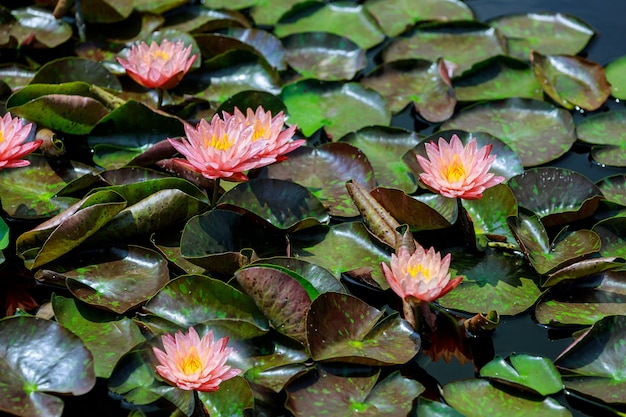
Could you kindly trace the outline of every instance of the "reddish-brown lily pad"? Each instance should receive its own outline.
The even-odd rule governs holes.
[[[619,174],[613,176],[607,177],[603,179],[596,183],[596,184],[603,195],[608,201],[619,204],[626,207],[626,174]]]

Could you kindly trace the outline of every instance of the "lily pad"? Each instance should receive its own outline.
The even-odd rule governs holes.
[[[326,81],[349,80],[365,67],[366,63],[365,51],[348,38],[325,32],[307,32],[286,36],[281,40],[285,48],[286,59],[290,66],[305,78],[313,78]]]
[[[81,5],[81,13],[83,14],[85,21],[92,23],[111,23],[121,21],[128,17],[133,10],[133,3],[130,3],[124,0],[94,0],[85,2],[85,4]]]
[[[451,266],[452,276],[462,275],[464,277],[460,284],[452,291],[438,299],[438,303],[444,307],[471,313],[483,313],[488,311],[495,310],[501,315],[514,315],[522,313],[531,307],[541,295],[541,291],[538,286],[538,276],[520,257],[489,249],[481,256],[472,255],[462,252],[453,252]]]
[[[328,292],[321,295],[313,301],[308,312],[306,323],[307,338],[313,359],[317,361],[334,361],[373,365],[389,365],[406,363],[418,353],[421,345],[419,337],[407,322],[395,315],[384,317],[383,313],[354,296]]]
[[[604,318],[596,323],[560,355],[555,362],[557,368],[575,375],[563,379],[567,389],[598,399],[606,403],[623,405],[626,401],[626,367],[624,360],[626,353],[626,346],[623,341],[626,337],[626,316],[610,316]]]
[[[345,293],[347,291],[332,273],[318,265],[300,258],[288,257],[273,257],[260,260],[251,265],[270,266],[280,269],[284,269],[295,273],[297,277],[300,277],[310,283],[316,289],[318,293],[329,292]]]
[[[616,98],[622,100],[626,99],[626,75],[624,77],[626,65],[626,56],[622,56],[612,61],[605,67],[606,77],[611,86],[611,95]]]
[[[533,50],[531,54],[531,61],[532,69],[544,90],[551,98],[564,107],[569,109],[580,108],[590,111],[596,110],[601,107],[610,95],[611,87],[606,78],[604,69],[601,65],[578,56],[562,55],[543,55]]]
[[[117,361],[135,346],[145,340],[138,327],[130,318],[123,317],[118,319],[112,315],[94,309],[90,309],[79,303],[75,299],[58,296],[53,294],[52,303],[56,320],[65,327],[81,338],[86,347],[93,354],[95,375],[102,378],[109,378]]]
[[[310,32],[326,32],[345,37],[350,39],[362,49],[368,49],[382,42],[385,36],[374,19],[361,4],[346,3],[330,3],[322,6],[314,4],[304,10],[299,10],[293,15],[284,16],[275,28],[275,34],[281,38],[295,33]]]
[[[392,417],[405,417],[410,412],[413,400],[424,391],[424,387],[418,382],[404,377],[397,371],[375,385],[380,372],[377,372],[370,376],[360,376],[342,377],[320,370],[319,377],[312,383],[306,386],[302,386],[288,391],[286,407],[297,417],[320,417],[330,415],[340,417],[348,417],[356,414],[385,416]],[[320,397],[320,392],[326,394]]]
[[[596,183],[599,189],[602,194],[608,201],[619,204],[619,205],[626,206],[626,174],[619,174],[613,176],[607,177],[603,179]]]
[[[603,197],[601,192],[596,185],[580,173],[564,168],[547,167],[526,170],[523,174],[511,178],[508,183],[520,206],[526,207],[536,213],[546,227],[567,224],[590,216],[594,213]]]
[[[393,37],[398,35],[418,22],[427,21],[451,21],[474,20],[474,15],[471,9],[467,4],[460,0],[429,0],[417,2],[413,2],[409,0],[370,0],[365,3],[366,9],[373,15],[387,36]]]
[[[567,111],[556,107],[548,103],[535,100],[514,98],[479,104],[466,109],[457,116],[443,124],[442,129],[457,129],[475,132],[482,131],[497,137],[513,149],[519,156],[524,166],[528,167],[546,163],[556,159],[568,151],[576,140],[572,115]]]
[[[624,150],[626,150],[626,136],[623,130],[626,125],[626,111],[619,109],[615,109],[610,112],[594,114],[580,122],[577,127],[577,136],[582,141],[594,145],[592,149],[592,156],[595,161],[599,163],[614,166],[626,166],[626,159],[624,156]]]
[[[2,369],[0,380],[3,387],[3,394],[0,398],[0,409],[11,414],[27,417],[38,417],[42,416],[61,417],[64,405],[61,399],[46,392],[64,394],[81,395],[90,391],[96,383],[93,365],[93,357],[76,335],[57,323],[32,317],[11,317],[0,320],[0,365]]]
[[[601,242],[600,255],[607,257],[617,257],[626,258],[626,218],[622,217],[612,217],[603,220],[594,225],[592,229],[600,238]]]
[[[573,16],[561,13],[546,12],[544,13],[533,13],[504,16],[488,21],[490,25],[496,28],[506,36],[510,55],[523,60],[529,60],[531,49],[543,54],[563,54],[576,55],[584,48],[594,35],[593,29],[581,20]]]
[[[487,409],[491,417],[521,417],[529,415],[534,415],[546,417],[572,417],[571,412],[552,398],[548,397],[542,400],[530,399],[521,396],[517,396],[497,388],[488,381],[480,379],[471,379],[452,382],[443,387],[443,395],[446,402],[467,417],[483,417]]]
[[[392,187],[410,193],[416,191],[416,184],[410,169],[402,160],[403,155],[420,141],[415,133],[403,129],[380,126],[362,128],[358,131],[344,136],[341,141],[356,147],[364,153],[374,169],[377,185],[385,187]]]
[[[253,179],[236,186],[221,197],[218,203],[218,207],[230,209],[234,211],[254,213],[277,228],[291,232],[329,222],[329,217],[323,205],[307,188],[292,182],[275,179]]]
[[[246,415],[246,410],[250,410],[254,408],[254,400],[253,393],[248,383],[244,378],[238,376],[219,383],[219,390],[211,392],[199,392],[199,397],[212,417],[230,417],[238,415]]]
[[[476,235],[479,240],[484,237],[488,240],[494,240],[502,242],[504,237],[508,243],[516,243],[515,239],[510,230],[507,221],[508,217],[517,215],[518,209],[518,202],[515,196],[509,187],[503,184],[498,184],[496,186],[486,189],[481,199],[463,201],[463,206],[467,211],[472,220]]]
[[[350,197],[345,187],[345,182],[352,179],[362,184],[367,188],[374,188],[374,177],[372,167],[363,152],[353,146],[346,143],[327,143],[316,148],[300,147],[289,154],[289,159],[279,164],[275,164],[265,167],[258,176],[293,181],[305,187],[324,204],[330,214],[334,216],[351,217],[359,214]]]
[[[408,103],[413,103],[417,112],[426,120],[432,122],[440,122],[448,119],[452,116],[456,103],[455,93],[448,75],[448,70],[442,58],[434,62],[417,59],[407,59],[385,63],[378,67],[364,78],[361,83],[379,92],[386,98],[393,113],[399,113]]]
[[[368,89],[357,83],[324,82],[313,80],[303,80],[284,87],[281,94],[282,99],[287,107],[290,118],[290,123],[296,123],[305,136],[310,136],[322,126],[332,139],[336,140],[348,133],[369,125],[388,125],[392,118],[385,99],[375,91]]]
[[[405,59],[424,59],[435,62],[440,58],[455,65],[453,75],[460,75],[477,63],[498,55],[504,55],[506,51],[505,41],[496,29],[477,22],[450,22],[448,23],[437,23],[421,26],[409,33],[393,40],[386,48],[383,53],[383,62],[390,62]]]
[[[299,4],[309,2],[312,0],[274,0],[271,2],[261,2],[257,5],[251,8],[250,13],[257,25],[263,25],[274,26],[280,19],[285,14]]]
[[[229,27],[250,27],[249,21],[239,12],[231,10],[217,10],[199,5],[188,5],[182,7],[178,7],[167,15],[167,17],[164,28],[177,30],[181,32],[198,33],[210,32]],[[161,1],[156,3],[160,6],[167,3]]]
[[[261,55],[275,68],[281,71],[287,69],[286,60],[286,53],[284,43],[271,33],[260,29],[240,28],[233,27],[224,30],[225,34],[242,42],[250,46]]]
[[[539,356],[524,354],[512,354],[509,358],[509,362],[505,361],[503,357],[497,356],[491,361],[485,365],[480,370],[480,376],[518,385],[529,388],[541,395],[555,394],[563,389],[563,384],[559,373],[554,364],[550,359]]]
[[[82,81],[113,90],[122,91],[122,87],[118,79],[105,68],[101,63],[88,59],[72,57],[64,57],[50,62],[42,66],[33,77],[29,84],[58,84],[76,81]]]
[[[18,22],[9,26],[9,34],[16,39],[18,45],[23,45],[26,43],[32,42],[31,38],[33,34],[36,41],[47,48],[54,48],[64,43],[70,39],[72,35],[72,27],[66,22],[60,19],[56,19],[51,12],[42,8],[34,7],[27,7],[10,11],[13,16]]]
[[[218,328],[230,335],[239,338],[250,338],[261,335],[269,331],[269,323],[265,317],[250,297],[222,281],[199,275],[184,275],[170,281],[144,306],[145,310],[182,328],[186,328],[200,324],[204,324],[212,328]]]

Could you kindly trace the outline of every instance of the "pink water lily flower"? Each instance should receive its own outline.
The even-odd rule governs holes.
[[[217,391],[221,382],[229,379],[241,373],[241,369],[234,369],[225,364],[233,348],[226,348],[228,336],[215,341],[211,330],[201,339],[194,328],[190,327],[187,335],[179,331],[173,337],[170,333],[161,337],[165,352],[153,346],[154,353],[160,364],[156,368],[157,372],[165,379],[179,388],[185,390],[194,390],[204,392]]]
[[[261,158],[271,157],[277,161],[281,161],[287,159],[284,155],[303,145],[306,141],[302,139],[298,140],[291,140],[296,130],[297,126],[295,125],[283,130],[285,116],[282,111],[277,114],[273,117],[270,111],[266,111],[260,106],[254,111],[250,108],[248,108],[245,116],[238,108],[234,108],[234,117],[244,125],[253,127],[253,132],[252,141],[260,140],[265,142],[265,146],[256,157]]]
[[[388,283],[393,291],[403,299],[411,296],[426,302],[431,302],[446,294],[457,286],[461,282],[462,276],[451,280],[449,269],[451,255],[447,254],[442,260],[440,253],[435,251],[432,247],[427,251],[416,242],[416,250],[412,254],[407,248],[400,246],[397,254],[392,254],[390,266],[381,262],[381,267]]]
[[[441,137],[436,145],[434,142],[426,143],[425,147],[428,159],[418,155],[417,160],[424,172],[420,174],[420,180],[431,190],[449,198],[478,199],[482,197],[482,193],[487,189],[502,182],[505,178],[488,172],[496,157],[495,155],[489,155],[492,147],[491,143],[477,150],[477,143],[475,138],[471,139],[465,148],[456,133],[449,143]]]
[[[19,159],[34,151],[42,144],[43,140],[37,140],[26,143],[24,143],[28,137],[33,126],[30,122],[24,126],[19,118],[13,118],[10,113],[6,113],[0,120],[0,169],[22,167],[29,165],[30,161]]]
[[[160,45],[153,40],[149,46],[144,42],[132,46],[126,57],[127,58],[117,57],[118,62],[125,68],[127,73],[134,81],[147,88],[171,89],[177,85],[189,70],[196,59],[197,55],[190,56],[191,50],[191,46],[186,47],[182,41],[172,42],[164,38]]]

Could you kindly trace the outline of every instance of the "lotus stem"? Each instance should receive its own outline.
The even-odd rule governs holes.
[[[476,251],[476,237],[473,225],[473,223],[466,210],[463,206],[461,198],[456,198],[457,202],[457,222],[462,230],[463,238],[463,242],[466,247],[472,251]]]
[[[485,314],[479,313],[463,322],[463,326],[469,333],[476,334],[481,334],[492,331],[496,328],[499,323],[499,316],[496,310],[492,310]]]
[[[87,41],[86,32],[86,26],[82,16],[81,5],[81,0],[75,0],[75,13],[76,25],[78,30],[79,38],[80,42],[83,43]]]
[[[211,207],[214,208],[218,200],[219,196],[220,182],[220,178],[215,178],[213,184],[213,189],[211,201]]]
[[[160,88],[156,88],[158,98],[157,101],[157,109],[160,110],[161,110],[163,102],[164,94],[164,89]]]
[[[193,403],[194,408],[192,413],[190,417],[210,417],[210,416],[205,407],[203,403],[199,397],[198,391],[194,390],[193,391],[193,399],[194,405]]]
[[[410,297],[402,298],[403,309],[403,313],[405,321],[407,321],[416,332],[419,332],[419,313],[416,317],[414,310],[414,304],[411,300]]]

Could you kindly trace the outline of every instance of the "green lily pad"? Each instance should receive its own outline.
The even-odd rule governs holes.
[[[437,300],[440,305],[444,307],[471,313],[483,313],[488,311],[495,310],[501,315],[516,315],[528,310],[537,300],[541,294],[538,284],[539,279],[536,273],[519,257],[502,252],[489,249],[481,256],[472,255],[462,252],[453,252],[451,264],[452,276],[463,275],[463,280],[455,289]]]
[[[187,3],[187,1],[183,0],[163,0],[156,2],[152,0],[134,0],[133,3],[135,10],[142,12],[147,12],[159,15],[176,8]]]
[[[508,183],[520,206],[526,207],[540,216],[542,223],[547,227],[566,224],[588,217],[594,213],[603,197],[601,192],[596,185],[580,173],[564,168],[547,167],[530,169],[523,173],[510,179]]]
[[[552,326],[577,324],[578,325],[590,325],[607,316],[618,314],[626,315],[626,292],[623,287],[623,281],[626,274],[622,271],[609,271],[603,273],[600,283],[596,281],[580,280],[574,281],[575,285],[566,289],[555,287],[545,295],[535,309],[535,318],[539,323]]]
[[[456,97],[458,101],[472,101],[495,100],[518,97],[542,100],[544,94],[541,85],[529,65],[525,62],[506,56],[497,56],[476,64],[461,76],[454,79],[453,84]]]
[[[0,251],[6,249],[9,244],[10,237],[9,236],[9,228],[5,221],[1,218],[0,219]],[[0,264],[4,261],[4,258],[2,257]]]
[[[373,365],[389,365],[406,363],[418,353],[421,343],[411,326],[397,315],[384,317],[382,312],[351,295],[326,292],[313,301],[308,312],[306,323],[307,338],[313,359],[317,361],[334,361]]]
[[[626,315],[605,317],[596,323],[561,354],[554,363],[558,368],[569,373],[573,373],[573,377],[565,377],[563,380],[567,389],[598,399],[606,403],[623,405],[626,401],[626,365],[623,360],[626,355],[626,346],[623,341],[626,337]]]
[[[434,62],[418,59],[407,59],[386,63],[376,68],[361,81],[362,84],[375,90],[382,94],[388,102],[392,113],[398,113],[412,102],[417,112],[426,120],[432,122],[440,122],[448,119],[452,116],[456,103],[455,94],[444,61],[440,59]]]
[[[144,307],[146,311],[184,329],[201,323],[213,328],[217,328],[234,337],[247,339],[261,335],[269,331],[269,322],[250,297],[229,285],[215,279],[200,275],[184,275],[172,280],[161,289]]]
[[[350,39],[362,49],[368,49],[382,42],[385,36],[374,19],[362,5],[346,3],[333,3],[322,5],[312,3],[309,7],[303,10],[299,10],[293,15],[284,16],[275,28],[275,34],[280,37],[303,32],[326,32],[345,37]]]
[[[303,279],[312,285],[318,293],[329,292],[346,293],[346,290],[337,278],[329,271],[314,263],[306,261],[300,258],[288,257],[273,257],[260,260],[252,264],[254,266],[270,266],[280,270],[288,271],[292,277],[296,278],[301,283]]]
[[[11,414],[27,417],[37,417],[42,416],[61,417],[64,405],[61,399],[46,392],[64,394],[81,395],[90,391],[96,383],[93,366],[93,357],[76,335],[57,323],[32,317],[24,316],[6,318],[0,321],[0,383],[3,387],[3,394],[0,398],[0,409]]]
[[[38,218],[51,217],[75,202],[76,198],[60,197],[55,197],[59,191],[65,187],[69,182],[78,178],[85,174],[97,174],[97,170],[84,164],[70,161],[53,168],[45,158],[31,154],[27,158],[30,162],[29,166],[16,169],[7,169],[0,171],[0,181],[2,209],[10,216],[14,218]]]
[[[518,216],[509,218],[508,223],[520,246],[531,264],[539,274],[547,274],[574,263],[600,250],[600,237],[592,231],[583,229],[570,232],[564,229],[550,242],[548,235],[543,224],[538,216],[531,211],[520,207]]]
[[[506,53],[505,41],[495,29],[477,22],[451,22],[447,23],[435,23],[422,26],[401,37],[394,39],[386,48],[383,53],[383,62],[390,62],[405,59],[425,59],[433,62],[441,58],[455,65],[453,73],[456,76],[462,74],[477,63],[498,55],[502,55]]]
[[[471,379],[452,382],[443,386],[443,395],[446,402],[467,417],[485,417],[485,412],[494,417],[521,417],[531,415],[546,417],[572,417],[571,412],[552,398],[548,397],[542,400],[530,399],[521,396],[517,396],[497,388],[488,381],[479,379]]]
[[[325,32],[306,32],[286,36],[281,40],[285,48],[285,57],[290,66],[305,78],[313,78],[327,81],[348,80],[353,79],[357,72],[363,69],[366,65],[365,51],[348,38]]]
[[[33,34],[37,42],[47,48],[54,48],[64,43],[70,39],[73,31],[71,25],[60,19],[56,19],[50,11],[42,8],[34,7],[27,7],[13,10],[12,9],[11,13],[17,22],[9,27],[9,32],[10,36],[16,39],[18,45],[23,45],[25,42],[30,40]]]
[[[595,257],[577,262],[560,269],[548,276],[546,280],[542,284],[543,287],[548,287],[553,286],[562,281],[567,280],[573,280],[599,274],[606,271],[610,271],[622,268],[625,264],[623,258],[613,257]],[[602,235],[596,231],[596,232],[602,239]]]
[[[576,140],[572,115],[566,110],[557,108],[549,103],[528,99],[514,99],[498,100],[473,106],[463,111],[457,116],[443,124],[442,129],[457,129],[475,132],[483,131],[497,137],[513,149],[519,156],[524,166],[528,167],[546,163],[556,159],[568,151]]]
[[[389,262],[389,255],[378,246],[369,235],[362,223],[358,222],[344,223],[329,228],[323,227],[317,235],[304,237],[300,241],[297,236],[292,236],[291,242],[293,254],[318,265],[330,271],[339,279],[341,274],[357,270],[361,271],[366,270],[363,274],[369,276],[383,289],[390,288],[380,269],[380,262]],[[352,256],[345,256],[348,252]]]
[[[596,184],[602,194],[608,201],[624,206],[626,206],[626,174],[619,174],[617,175],[607,177],[597,182]]]
[[[341,138],[341,142],[348,143],[358,148],[364,153],[374,169],[377,185],[385,187],[392,187],[410,193],[416,191],[416,184],[410,169],[402,160],[403,155],[420,141],[415,133],[403,129],[380,126],[364,127],[356,132],[351,133]]]
[[[304,344],[306,343],[306,326],[305,319],[312,299],[319,294],[315,288],[303,279],[296,279],[288,273],[271,267],[257,266],[249,266],[236,272],[235,277],[243,290],[253,299],[255,303],[268,319],[274,329]]]
[[[292,182],[275,179],[253,179],[236,186],[221,197],[218,203],[218,207],[225,208],[235,211],[253,213],[278,228],[292,233],[298,230],[316,226],[323,223],[328,223],[329,217],[323,205],[307,188]]]
[[[480,369],[480,376],[518,385],[529,388],[544,396],[556,393],[563,389],[563,384],[559,373],[554,364],[550,359],[539,356],[524,354],[512,354],[509,358],[510,363],[500,356],[496,357]]]
[[[219,390],[212,392],[199,392],[199,397],[212,417],[230,417],[240,415],[246,415],[246,410],[250,411],[254,406],[254,400],[253,393],[247,381],[243,378],[239,376],[220,382]]]
[[[611,95],[616,98],[622,100],[626,99],[626,78],[625,74],[626,60],[626,56],[622,56],[608,63],[605,68],[606,77],[611,86]]]
[[[178,8],[167,14],[167,18],[165,24],[165,29],[173,29],[182,32],[197,33],[210,32],[229,27],[249,27],[250,23],[242,14],[236,11],[226,10],[215,10],[199,5],[187,5]],[[157,3],[162,4],[162,2]]]
[[[133,2],[130,3],[124,0],[93,0],[87,2],[83,5],[81,5],[81,12],[85,21],[92,23],[110,23],[122,21],[128,17],[133,10]]]
[[[320,370],[319,377],[312,383],[288,391],[286,406],[296,417],[318,417],[330,415],[340,417],[350,417],[356,414],[395,417],[406,417],[411,409],[413,400],[424,391],[424,387],[417,381],[403,377],[397,370],[376,384],[380,371],[370,376],[358,376],[342,377]],[[323,397],[318,393],[324,393]]]
[[[592,229],[600,238],[601,242],[600,255],[607,257],[617,257],[626,258],[626,218],[622,217],[612,217],[603,220],[594,225]]]
[[[403,32],[408,28],[421,21],[451,21],[474,20],[474,15],[471,9],[467,4],[460,0],[429,0],[417,2],[413,2],[409,0],[370,0],[364,4],[366,8],[375,18],[386,35],[390,37],[396,36]]]
[[[274,0],[271,2],[261,2],[257,5],[251,8],[250,13],[254,21],[258,25],[263,25],[274,26],[281,18],[284,15],[296,6],[302,3],[307,3],[312,0]]]
[[[534,73],[547,95],[567,109],[580,108],[591,111],[596,110],[601,107],[610,95],[611,87],[606,78],[604,68],[599,64],[577,56],[563,55],[543,55],[533,50],[531,54],[531,65]]]
[[[479,241],[484,237],[488,240],[493,240],[502,241],[502,237],[505,237],[508,243],[516,243],[515,239],[509,228],[507,221],[508,217],[517,215],[518,211],[518,202],[515,196],[509,187],[503,184],[497,184],[499,185],[486,189],[481,199],[463,201],[463,206],[467,211],[472,220],[475,233]]]
[[[623,152],[626,148],[626,136],[623,131],[624,126],[626,126],[626,111],[619,109],[615,109],[610,112],[594,114],[580,122],[577,127],[577,135],[580,140],[594,145],[592,149],[592,158],[599,163],[612,166],[626,166],[626,159]]]
[[[281,97],[288,110],[290,123],[296,123],[305,136],[310,136],[317,130],[323,127],[329,136],[335,140],[350,132],[356,131],[363,127],[373,125],[389,125],[392,116],[387,108],[386,100],[375,91],[368,89],[357,83],[324,82],[313,80],[303,80],[283,87]]]
[[[324,204],[329,214],[334,216],[351,217],[359,214],[350,197],[345,186],[345,182],[351,179],[362,184],[367,188],[374,188],[374,177],[372,167],[363,152],[353,146],[346,143],[328,143],[315,148],[303,146],[290,153],[288,160],[265,167],[259,177],[264,177],[294,181],[307,189]]]
[[[271,33],[263,30],[257,29],[231,27],[224,30],[225,34],[233,38],[237,39],[245,44],[250,46],[261,55],[275,68],[281,71],[287,69],[286,54],[284,43]]]
[[[53,294],[52,304],[56,320],[65,327],[81,338],[86,347],[93,354],[95,375],[102,378],[109,378],[119,358],[145,339],[138,327],[133,321],[125,317],[118,319],[110,314],[97,310],[88,308],[71,298],[67,298]]]
[[[234,108],[245,109],[250,108],[255,110],[258,106],[262,106],[266,112],[269,111],[274,115],[278,114],[281,110],[286,113],[286,107],[280,98],[270,93],[263,91],[258,91],[250,90],[248,91],[243,91],[234,95],[221,104],[216,111],[216,113],[220,114],[224,111],[232,114],[234,112]]]
[[[523,60],[529,60],[530,52],[534,50],[542,54],[564,54],[575,55],[584,48],[594,35],[593,29],[588,25],[576,17],[560,13],[546,12],[544,13],[533,13],[504,16],[488,21],[490,25],[496,28],[506,36],[510,55]]]
[[[22,66],[16,65],[2,65],[0,68],[0,79],[9,86],[13,90],[17,90],[18,88],[26,86],[30,81],[36,72],[36,71],[30,69]]]
[[[101,63],[88,59],[72,57],[64,57],[47,63],[41,67],[33,77],[29,84],[58,84],[76,81],[82,81],[113,90],[122,91],[121,85],[117,78],[106,69]]]
[[[442,402],[428,400],[422,396],[418,398],[417,407],[417,411],[421,417],[466,417],[460,413],[453,408],[446,404]]]

